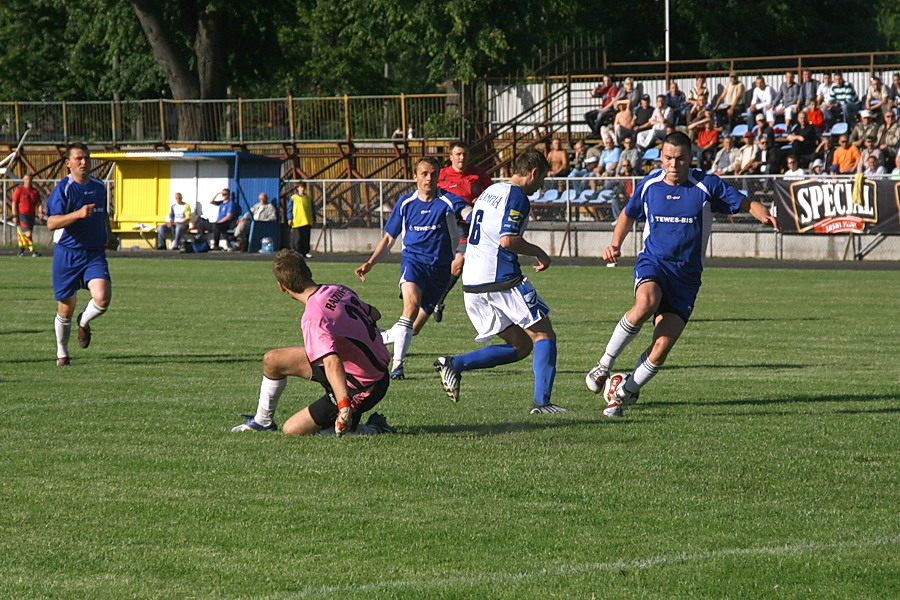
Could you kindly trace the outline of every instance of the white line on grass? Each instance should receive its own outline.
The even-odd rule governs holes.
[[[273,599],[320,597],[341,593],[354,593],[400,589],[442,588],[534,579],[550,577],[578,575],[596,572],[632,569],[644,569],[675,564],[695,562],[739,556],[780,555],[819,551],[881,546],[900,543],[900,535],[870,540],[862,540],[832,543],[816,543],[812,542],[779,547],[737,548],[694,553],[685,553],[632,560],[568,565],[509,573],[487,573],[408,581],[387,581],[365,584],[307,587],[295,591],[266,597]]]

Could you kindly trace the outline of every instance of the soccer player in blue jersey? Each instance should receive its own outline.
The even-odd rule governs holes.
[[[761,203],[749,199],[715,175],[691,169],[691,141],[685,134],[676,131],[665,138],[661,153],[662,169],[652,172],[639,183],[616,225],[610,245],[602,252],[607,263],[615,264],[621,255],[620,247],[637,219],[646,219],[643,250],[638,255],[634,270],[634,305],[619,321],[597,365],[586,375],[586,385],[594,393],[601,393],[617,357],[636,336],[645,322],[652,317],[654,325],[653,341],[639,359],[633,371],[611,393],[603,417],[621,417],[625,407],[637,401],[640,389],[655,376],[682,333],[691,315],[700,286],[703,261],[712,220],[711,211],[728,214],[746,211],[762,223],[779,230],[777,221]]]
[[[435,308],[447,286],[450,276],[450,266],[453,259],[453,242],[447,218],[465,218],[471,209],[462,198],[439,189],[437,183],[440,164],[435,157],[423,157],[417,162],[414,178],[417,190],[398,198],[384,227],[385,233],[368,260],[354,271],[364,283],[366,273],[389,252],[397,239],[402,235],[404,247],[402,253],[400,287],[403,303],[402,316],[392,328],[384,332],[383,339],[386,344],[393,343],[393,360],[390,374],[392,379],[403,379],[406,355],[413,336],[419,332]]]
[[[89,150],[84,143],[73,143],[68,146],[65,153],[65,164],[70,173],[56,185],[47,202],[47,228],[53,232],[54,250],[52,274],[55,297],[58,303],[55,325],[57,344],[57,366],[70,366],[68,346],[72,316],[75,310],[77,290],[87,288],[92,296],[90,301],[77,318],[78,340],[81,348],[87,348],[91,341],[90,321],[106,312],[111,298],[111,281],[105,254],[105,246],[109,229],[106,188],[101,181],[89,175]]]
[[[556,336],[548,316],[550,310],[520,268],[518,254],[536,258],[535,273],[549,268],[551,260],[544,250],[524,239],[530,210],[529,196],[541,187],[550,167],[545,157],[537,151],[529,150],[517,156],[513,165],[514,173],[508,182],[493,184],[482,193],[473,206],[465,262],[462,273],[464,300],[467,313],[477,333],[476,342],[486,342],[496,335],[505,340],[505,344],[488,346],[463,355],[439,357],[433,364],[441,376],[443,389],[454,402],[459,400],[461,374],[468,370],[489,368],[522,360],[534,351],[533,368],[535,379],[532,414],[564,413],[570,411],[551,402],[551,394],[556,371]]]

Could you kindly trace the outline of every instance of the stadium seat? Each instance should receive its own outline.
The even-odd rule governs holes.
[[[845,122],[839,122],[834,124],[831,130],[830,134],[833,136],[846,134],[848,131],[848,124]]]
[[[581,192],[581,193],[577,199],[578,202],[584,203],[589,202],[595,198],[597,194],[596,190],[586,189]]]
[[[570,189],[562,192],[559,196],[556,201],[559,202],[564,203],[572,201],[575,201],[577,196],[575,190]]]
[[[773,126],[773,130],[776,135],[785,135],[787,132],[787,128],[786,124],[782,123],[778,123]]]
[[[538,189],[532,195],[528,196],[529,201],[534,202],[539,200],[541,196],[541,191],[542,190]]]
[[[553,202],[558,200],[559,196],[559,191],[554,188],[547,191],[544,195],[542,200],[545,202]]]
[[[748,130],[747,124],[742,123],[735,126],[731,133],[731,137],[739,138],[743,137]]]
[[[659,160],[660,154],[659,148],[654,147],[652,148],[648,148],[643,155],[642,160],[646,162]]]

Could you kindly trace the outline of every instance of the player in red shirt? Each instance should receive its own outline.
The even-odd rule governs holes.
[[[23,256],[27,250],[33,256],[41,256],[34,249],[32,234],[35,219],[41,207],[40,191],[32,187],[32,175],[26,174],[23,178],[23,184],[14,190],[12,202],[13,222],[17,224],[19,234],[18,239],[19,248],[18,256]]]
[[[439,172],[438,188],[462,197],[471,207],[482,192],[494,183],[483,169],[467,164],[469,153],[469,147],[464,141],[456,141],[451,145],[449,154],[450,166],[445,167]],[[461,275],[463,266],[468,234],[468,226],[460,221],[460,237],[456,255],[451,265],[451,274],[447,289],[441,297],[432,315],[436,323],[441,321],[445,298],[455,285]]]

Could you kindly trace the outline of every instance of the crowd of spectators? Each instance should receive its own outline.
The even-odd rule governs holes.
[[[638,176],[643,173],[645,152],[659,145],[668,132],[681,129],[694,141],[693,159],[696,167],[721,175],[782,174],[791,178],[818,172],[824,174],[900,174],[900,73],[894,74],[889,85],[873,74],[868,89],[858,92],[840,73],[824,74],[819,82],[808,69],[802,71],[798,82],[795,72],[786,72],[780,82],[772,86],[762,75],[754,78],[748,90],[737,73],[730,73],[728,82],[713,92],[701,74],[686,95],[674,81],[655,99],[643,93],[643,85],[629,76],[619,85],[606,75],[590,95],[599,101],[599,106],[584,115],[591,132],[584,141],[577,141],[571,153],[564,150],[559,140],[554,140],[548,153],[554,177],[591,178],[585,183],[573,186],[579,194],[585,188],[604,190],[610,186],[601,180],[620,177],[625,166]]]

